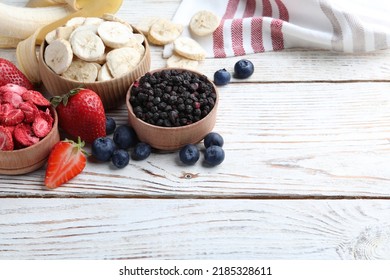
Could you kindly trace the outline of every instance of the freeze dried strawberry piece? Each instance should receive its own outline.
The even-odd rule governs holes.
[[[11,104],[14,108],[18,108],[19,106],[23,101],[22,97],[19,95],[15,93],[11,92],[5,92],[4,94],[3,92],[2,101],[3,103],[7,103]]]
[[[1,93],[10,92],[17,94],[21,96],[28,90],[25,87],[18,85],[10,83],[0,87],[0,96],[1,94]]]
[[[12,136],[15,128],[15,127],[16,126],[4,126],[4,128],[8,130],[11,134]]]
[[[39,113],[36,117],[32,125],[32,127],[34,134],[38,137],[42,138],[44,137],[51,131],[52,127],[53,120],[50,114],[44,113],[46,112],[39,111]]]
[[[23,146],[27,147],[39,142],[39,138],[35,136],[32,129],[30,125],[25,123],[21,123],[16,126],[14,132],[14,137],[17,142]]]
[[[39,114],[39,110],[32,101],[26,101],[28,102],[23,102],[19,107],[23,112],[25,116],[24,122],[28,123],[32,123],[35,119],[38,114]]]
[[[14,145],[11,132],[6,128],[2,126],[0,126],[0,150],[5,151],[9,151],[14,149]]]
[[[23,100],[27,101],[31,100],[35,105],[40,106],[48,107],[51,105],[50,103],[40,92],[32,90],[27,90],[22,96]]]
[[[5,111],[0,112],[0,124],[7,126],[14,126],[22,122],[24,122],[23,121],[25,117],[23,112],[21,109],[17,109],[13,108],[12,109]]]

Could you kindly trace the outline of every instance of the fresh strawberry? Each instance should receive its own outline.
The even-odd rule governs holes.
[[[86,157],[85,153],[83,149],[84,143],[79,137],[78,139],[78,143],[67,139],[63,141],[58,142],[53,148],[49,156],[48,161],[45,178],[44,182],[47,187],[51,189],[55,188],[67,182],[73,178],[77,175],[82,172],[86,164]]]
[[[50,103],[40,92],[32,90],[29,90],[22,94],[23,101],[32,101],[35,105],[40,106],[47,107],[51,105]]]
[[[86,142],[91,143],[97,138],[106,136],[106,121],[104,108],[101,99],[94,91],[87,89],[82,89],[79,88],[72,90],[64,96],[57,96],[52,98],[52,103],[56,108],[59,118],[59,125],[63,130],[75,138],[79,137]]]
[[[10,83],[22,86],[28,89],[33,89],[33,85],[31,83],[23,73],[10,61],[3,58],[0,58],[0,86],[6,85],[6,84]]]
[[[14,146],[12,135],[11,133],[6,127],[0,126],[0,150],[3,151],[8,151],[13,150]]]

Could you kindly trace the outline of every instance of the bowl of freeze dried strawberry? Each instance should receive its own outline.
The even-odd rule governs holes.
[[[217,89],[213,83],[204,75],[193,70],[172,68],[164,68],[155,70],[147,73],[135,82],[133,84],[128,91],[126,100],[127,104],[129,124],[133,127],[136,132],[139,139],[157,149],[162,150],[176,150],[188,144],[194,144],[202,140],[214,127],[216,120],[219,97]]]
[[[23,174],[33,171],[41,167],[45,163],[52,148],[60,139],[58,128],[58,122],[57,113],[50,103],[40,92],[14,84],[7,84],[0,87],[0,174],[8,174],[12,175]]]
[[[101,18],[91,17],[79,17],[70,19],[65,25],[49,32],[41,46],[39,56],[39,68],[41,79],[49,94],[56,96],[62,95],[73,89],[81,86],[97,93],[101,99],[106,110],[123,105],[126,93],[130,85],[138,78],[149,71],[151,62],[149,45],[143,34],[128,23],[112,15],[106,15]]]

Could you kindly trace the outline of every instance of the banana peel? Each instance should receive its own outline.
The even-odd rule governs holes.
[[[59,2],[65,2],[75,8],[75,12],[68,15],[58,20],[38,29],[28,38],[18,43],[16,50],[16,54],[18,65],[20,69],[32,83],[41,83],[41,78],[39,72],[39,67],[36,46],[41,44],[45,39],[47,33],[65,24],[70,19],[74,17],[100,17],[106,13],[115,14],[121,7],[123,0],[113,0],[109,1],[103,0],[60,0],[56,1],[52,0],[36,0],[30,1],[30,5],[52,5],[48,2],[56,2],[59,4],[64,4]]]

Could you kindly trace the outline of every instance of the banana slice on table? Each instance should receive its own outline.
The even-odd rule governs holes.
[[[94,63],[88,62],[82,60],[76,59],[71,64],[67,70],[63,73],[62,74],[63,77],[69,79],[82,82],[95,82],[98,74],[98,70]]]
[[[57,74],[61,74],[67,70],[71,64],[73,58],[73,54],[71,46],[69,42],[63,39],[56,39],[49,44],[45,49],[44,58],[47,65]]]
[[[135,26],[138,30],[142,32],[145,36],[147,36],[152,25],[157,21],[164,18],[154,16],[156,17],[145,17],[140,20]]]
[[[119,22],[113,21],[106,21],[102,23],[99,26],[97,31],[100,37],[103,41],[106,46],[113,48],[120,48],[125,46],[133,35],[132,30],[131,30],[125,25]]]
[[[153,23],[153,24],[150,29],[148,35],[148,39],[152,44],[159,45],[164,45],[168,44],[172,42],[180,36],[183,31],[184,27],[180,24],[176,24],[168,20],[164,19],[160,19]]]
[[[193,15],[193,17],[191,18],[189,26],[191,31],[195,34],[199,36],[206,36],[211,34],[217,29],[219,25],[221,20],[218,16],[211,12],[206,10],[202,10]]]
[[[106,59],[108,68],[113,77],[116,78],[122,76],[135,68],[141,60],[142,56],[140,54],[136,49],[129,47],[123,47],[125,48],[120,48],[110,51],[107,55]]]
[[[74,33],[71,37],[70,42],[74,53],[77,57],[86,61],[95,61],[104,55],[105,50],[105,46],[101,38],[92,31],[88,30],[83,30]]]
[[[206,52],[199,43],[192,39],[188,37],[181,37],[177,39],[173,42],[174,47],[174,51],[178,54],[186,58],[194,60],[202,60],[206,57]]]
[[[197,69],[199,63],[197,60],[193,60],[186,58],[173,54],[172,56],[167,59],[167,67],[176,68],[183,68],[195,70]]]

